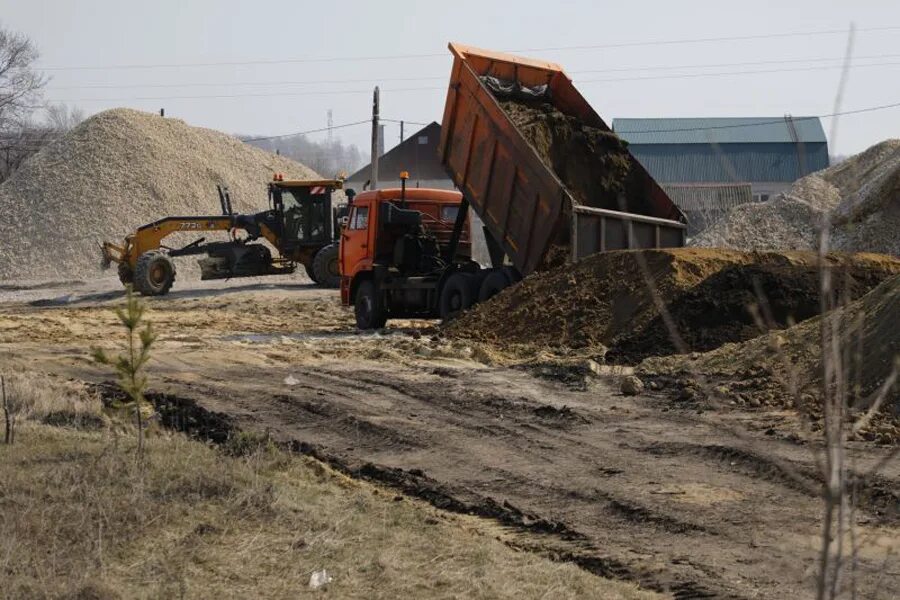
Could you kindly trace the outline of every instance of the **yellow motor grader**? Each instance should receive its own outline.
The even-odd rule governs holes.
[[[217,186],[222,214],[209,216],[169,216],[141,226],[126,236],[122,245],[109,242],[101,243],[103,266],[107,268],[117,262],[119,279],[143,295],[165,295],[175,282],[176,271],[173,256],[206,255],[198,261],[201,268],[201,279],[208,280],[293,273],[297,264],[302,264],[313,281],[324,287],[338,288],[340,283],[338,259],[340,220],[347,212],[346,206],[337,206],[333,201],[333,192],[342,188],[342,180],[286,180],[277,173],[268,186],[269,210],[254,214],[234,214],[228,187]],[[230,233],[231,240],[208,242],[202,237],[180,248],[171,248],[163,245],[163,239],[175,233],[209,232],[225,231]],[[263,239],[277,251],[275,257]]]

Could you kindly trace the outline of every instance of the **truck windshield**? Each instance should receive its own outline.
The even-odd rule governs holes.
[[[441,220],[446,221],[455,222],[456,219],[459,212],[459,205],[446,205],[441,207],[441,211],[440,215]]]

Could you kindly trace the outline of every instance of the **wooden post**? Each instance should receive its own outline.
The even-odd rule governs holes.
[[[379,86],[374,87],[373,100],[372,132],[371,161],[371,189],[378,189],[378,182],[379,142]]]
[[[2,394],[2,406],[4,414],[5,424],[5,435],[4,439],[6,444],[11,444],[13,440],[12,439],[13,432],[12,427],[11,416],[8,407],[5,386],[5,378],[0,375],[0,394]]]

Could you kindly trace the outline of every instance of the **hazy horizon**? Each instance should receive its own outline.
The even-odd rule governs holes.
[[[153,112],[164,106],[167,116],[234,134],[278,135],[326,127],[329,108],[336,126],[370,118],[372,86],[380,85],[384,118],[408,121],[407,134],[423,123],[441,120],[450,60],[446,45],[451,40],[497,50],[526,50],[520,53],[560,63],[602,118],[658,117],[822,115],[833,112],[850,22],[857,26],[851,69],[840,107],[843,112],[900,102],[900,50],[900,5],[883,2],[761,2],[737,8],[712,2],[613,4],[594,2],[537,3],[531,0],[514,3],[455,2],[443,4],[396,2],[387,5],[358,2],[313,3],[276,1],[253,3],[163,0],[144,5],[96,0],[74,3],[34,0],[26,3],[0,0],[2,26],[29,35],[41,51],[40,67],[52,78],[45,91],[46,100],[80,107],[89,114],[120,105]],[[840,117],[836,144],[830,139],[832,154],[853,154],[888,137],[900,137],[900,107]],[[334,135],[368,153],[369,128],[365,124],[334,130]],[[387,123],[386,148],[399,142],[399,124]],[[832,119],[822,120],[830,138]]]

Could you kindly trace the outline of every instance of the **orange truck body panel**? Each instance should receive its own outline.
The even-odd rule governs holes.
[[[347,224],[342,228],[340,243],[341,297],[343,305],[350,305],[350,287],[354,277],[361,272],[371,270],[376,253],[377,235],[379,227],[379,205],[385,202],[398,201],[403,193],[402,188],[389,188],[362,192],[354,197]],[[404,197],[408,208],[416,210],[435,219],[441,219],[441,206],[459,206],[462,201],[462,194],[456,191],[421,188],[407,188]],[[471,251],[469,232],[469,221],[467,217],[458,253],[467,256]],[[366,226],[355,228],[357,213],[362,210],[367,211]]]
[[[454,58],[443,117],[439,150],[441,162],[456,185],[464,193],[491,233],[523,275],[532,272],[541,262],[550,246],[561,237],[572,243],[573,259],[595,251],[615,248],[614,240],[621,247],[642,247],[646,245],[684,245],[683,215],[663,190],[632,156],[630,167],[641,183],[641,198],[628,202],[628,213],[618,212],[614,206],[586,206],[581,212],[566,187],[543,161],[506,114],[480,77],[491,76],[531,87],[547,85],[550,93],[549,101],[563,113],[577,118],[586,125],[607,131],[611,130],[579,92],[559,65],[451,43],[449,47]],[[565,221],[578,212],[582,218]]]

